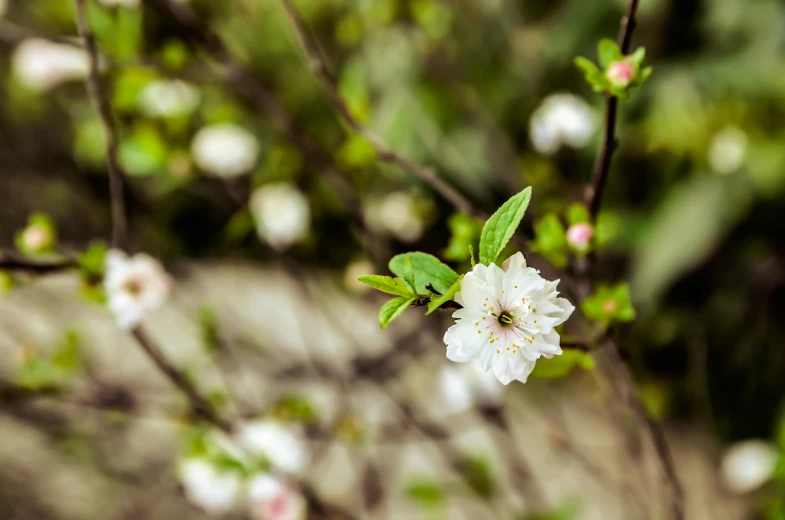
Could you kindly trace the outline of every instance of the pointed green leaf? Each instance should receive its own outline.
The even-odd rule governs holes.
[[[388,301],[381,309],[379,315],[380,324],[382,329],[385,329],[389,323],[402,314],[402,313],[409,305],[415,301],[415,298],[398,297]]]
[[[511,198],[500,207],[488,220],[483,228],[480,244],[480,263],[487,265],[495,261],[515,232],[522,219],[531,199],[531,187],[528,187]]]
[[[398,255],[392,258],[389,263],[389,269],[400,278],[404,278],[404,264],[409,257],[411,263],[416,282],[415,292],[418,294],[432,294],[425,287],[428,283],[432,284],[435,290],[442,294],[446,293],[450,288],[458,279],[458,274],[451,268],[432,255],[420,252],[411,252]]]
[[[375,275],[366,275],[358,278],[359,281],[375,289],[388,294],[407,297],[414,297],[413,293],[401,279],[387,276]]]
[[[416,291],[415,275],[413,269],[411,257],[406,257],[403,267],[403,279],[406,283],[412,290],[412,291]]]
[[[579,68],[583,70],[587,75],[593,73],[600,72],[596,65],[592,62],[586,58],[582,57],[576,57],[574,61],[575,65]]]
[[[440,296],[435,296],[428,305],[428,310],[425,315],[428,315],[432,313],[436,310],[442,305],[448,301],[453,300],[455,296],[460,289],[460,283],[463,277],[459,277],[461,278],[452,285],[448,291]]]
[[[623,59],[623,56],[616,42],[607,38],[603,38],[598,44],[598,56],[600,64],[603,68],[607,68],[611,63]]]
[[[636,68],[640,68],[644,61],[646,52],[644,47],[639,47],[629,58],[630,60]]]

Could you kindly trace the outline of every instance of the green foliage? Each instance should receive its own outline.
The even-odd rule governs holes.
[[[411,257],[407,257],[404,262],[402,273],[402,278],[406,283],[410,290],[416,292],[417,288],[415,276],[411,259]]]
[[[564,348],[562,354],[555,356],[550,359],[544,358],[540,358],[530,376],[533,379],[556,379],[565,377],[576,367],[580,367],[585,370],[592,370],[596,367],[596,362],[592,356],[588,353],[578,349]]]
[[[413,482],[407,486],[405,493],[408,498],[424,508],[431,509],[436,509],[442,507],[445,501],[445,492],[443,488],[440,484],[423,480]]]
[[[567,222],[570,226],[575,224],[582,223],[590,223],[591,220],[589,212],[585,205],[576,203],[569,206],[567,212]]]
[[[387,276],[377,275],[366,275],[358,278],[359,281],[375,289],[388,294],[406,297],[412,297],[416,296],[413,291],[406,283],[399,278],[395,278]]]
[[[645,49],[640,48],[627,57],[623,55],[615,41],[605,38],[598,43],[598,58],[602,70],[589,60],[583,57],[577,57],[574,61],[576,66],[584,72],[586,80],[595,92],[606,93],[624,99],[628,98],[630,90],[641,85],[652,73],[652,67],[642,67],[645,56]],[[629,82],[621,85],[612,83],[608,74],[609,69],[615,64],[624,61],[632,67],[632,74]]]
[[[495,261],[517,229],[529,204],[531,197],[531,188],[528,187],[505,202],[488,220],[483,227],[480,243],[480,262],[487,265]]]
[[[573,502],[569,502],[549,512],[539,512],[525,515],[519,519],[521,520],[577,520],[580,510],[577,504]]]
[[[546,215],[534,225],[535,239],[533,245],[533,250],[541,254],[545,257],[557,268],[564,268],[567,264],[567,242],[563,225],[556,215],[551,213]]]
[[[403,267],[408,257],[411,262],[414,276],[416,280],[416,288],[415,292],[419,295],[431,294],[426,287],[427,284],[431,283],[435,290],[442,294],[446,293],[458,279],[458,274],[451,268],[432,255],[420,252],[411,252],[397,255],[390,260],[389,265],[389,269],[400,278],[403,278]]]
[[[131,134],[120,143],[119,150],[120,161],[129,175],[144,176],[151,175],[160,171],[164,168],[168,155],[168,147],[163,137],[155,126],[150,124],[139,124],[134,129]]]
[[[65,383],[74,375],[82,370],[83,364],[81,353],[81,339],[77,332],[67,331],[60,343],[49,357],[44,356],[31,350],[26,353],[17,376],[19,385],[24,388],[35,391],[39,391],[47,389],[56,389]]]
[[[488,499],[492,496],[496,488],[496,484],[487,458],[473,455],[469,455],[464,457],[462,461],[462,471],[464,480],[471,490],[481,498]]]
[[[12,271],[5,270],[0,269],[0,296],[7,294],[13,290],[17,286],[17,281],[16,277]]]
[[[482,221],[469,216],[464,213],[454,213],[448,220],[448,224],[451,234],[450,240],[447,247],[442,254],[445,259],[457,262],[463,262],[470,260],[470,254],[469,250],[474,244],[479,242],[483,225]]]
[[[310,402],[302,396],[288,395],[280,398],[272,407],[270,411],[270,415],[280,420],[304,423],[314,423],[318,418],[316,411]]]
[[[408,306],[415,302],[415,297],[406,298],[408,297],[399,297],[388,301],[381,309],[379,314],[380,328],[385,329],[389,323],[401,315]]]
[[[450,288],[448,291],[440,296],[433,297],[431,301],[428,305],[428,311],[426,312],[426,316],[432,313],[445,303],[454,299],[456,294],[460,291],[460,286],[463,276],[461,276]]]
[[[214,351],[218,346],[220,337],[219,336],[218,318],[216,312],[211,308],[207,306],[203,306],[198,309],[197,320],[201,332],[202,344],[210,351]]]
[[[581,309],[586,317],[599,322],[606,326],[613,322],[626,322],[634,320],[636,316],[635,310],[632,304],[629,286],[625,283],[620,283],[613,286],[604,285],[597,288],[593,295],[585,300],[581,304]]]

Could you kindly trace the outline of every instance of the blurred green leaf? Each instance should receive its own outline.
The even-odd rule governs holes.
[[[487,265],[495,261],[513,235],[522,220],[531,198],[531,188],[529,187],[507,200],[488,220],[483,227],[480,244],[480,262]]]
[[[462,463],[462,469],[463,477],[468,486],[479,496],[485,499],[489,499],[493,494],[495,490],[495,483],[488,460],[484,457],[471,455],[463,458]]]
[[[567,262],[567,243],[564,226],[556,215],[551,213],[546,215],[534,225],[535,239],[533,245],[533,250],[543,255],[557,268],[562,268],[566,266]]]
[[[438,508],[444,505],[445,499],[445,492],[440,484],[426,481],[418,481],[410,484],[406,489],[406,494],[408,498],[425,508],[432,509]]]
[[[483,225],[482,221],[469,216],[464,213],[454,213],[448,220],[448,226],[451,232],[451,237],[447,247],[443,253],[443,257],[448,260],[459,262],[469,260],[469,247],[473,247],[473,243],[479,243]]]
[[[606,326],[612,322],[626,322],[634,320],[636,316],[635,310],[632,304],[629,286],[625,283],[620,283],[614,286],[602,285],[597,288],[592,296],[581,302],[581,307],[582,311],[587,318],[597,321]]]
[[[614,62],[622,60],[624,57],[615,41],[607,38],[604,38],[599,41],[597,50],[599,62],[602,68],[606,69]]]
[[[529,377],[535,379],[554,379],[566,377],[575,367],[580,367],[586,370],[594,370],[596,363],[594,358],[588,353],[578,349],[564,348],[562,355],[556,355],[550,359],[542,357],[538,360],[533,371]]]

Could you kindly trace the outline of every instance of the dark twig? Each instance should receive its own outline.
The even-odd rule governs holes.
[[[328,68],[317,43],[311,35],[302,18],[291,0],[282,0],[300,40],[315,75],[328,95],[332,104],[349,126],[372,145],[380,160],[397,166],[407,171],[427,184],[459,210],[471,215],[479,215],[469,200],[438,176],[433,169],[424,167],[399,155],[391,149],[374,133],[356,118],[340,94],[336,78]]]
[[[90,60],[90,71],[87,82],[88,93],[104,128],[107,145],[107,155],[111,201],[112,223],[112,243],[113,247],[124,249],[126,245],[127,235],[127,222],[124,197],[124,172],[118,158],[118,141],[116,128],[108,99],[102,88],[99,67],[99,55],[95,40],[87,22],[86,9],[86,0],[75,0],[76,16],[79,33],[82,39]]]
[[[70,258],[55,260],[38,260],[27,258],[9,251],[0,251],[0,269],[4,269],[35,274],[49,274],[75,268],[78,264],[75,259]]]
[[[618,97],[606,95],[605,114],[605,130],[601,148],[595,163],[591,184],[587,191],[586,201],[592,218],[596,219],[601,203],[601,199],[609,173],[612,157],[618,145],[616,134],[616,128],[618,108]],[[632,33],[636,25],[635,17],[638,5],[638,0],[629,0],[626,12],[621,24],[620,32],[617,41],[622,53],[626,55],[629,49]]]

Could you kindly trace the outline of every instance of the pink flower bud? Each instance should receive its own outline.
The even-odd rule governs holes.
[[[618,309],[618,304],[614,299],[608,298],[610,299],[605,300],[602,305],[602,309],[605,314],[609,316],[615,314]]]
[[[574,248],[580,251],[588,249],[590,240],[594,235],[594,229],[592,225],[584,222],[575,224],[569,227],[566,234],[568,243]]]
[[[630,62],[626,60],[623,60],[612,63],[608,68],[605,75],[613,87],[627,87],[633,79],[636,73],[634,65]]]
[[[27,228],[23,233],[23,241],[26,247],[32,251],[37,252],[45,249],[51,245],[52,237],[49,230],[42,226],[35,225]]]

